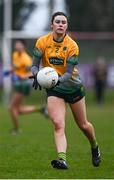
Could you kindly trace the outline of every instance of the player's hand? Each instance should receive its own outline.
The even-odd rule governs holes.
[[[55,86],[59,85],[60,83],[59,79]]]
[[[55,83],[57,84],[50,88],[51,89],[52,89],[59,85],[60,83],[59,79],[57,83]]]
[[[33,79],[33,82],[32,87],[36,90],[37,89],[41,90],[42,89],[37,80],[37,75],[36,75],[29,76],[29,79]]]

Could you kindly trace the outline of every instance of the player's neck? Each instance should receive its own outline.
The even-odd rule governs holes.
[[[66,34],[57,34],[53,33],[53,40],[57,42],[62,42]]]

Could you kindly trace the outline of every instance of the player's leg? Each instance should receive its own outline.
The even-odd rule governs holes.
[[[9,108],[12,122],[13,122],[14,127],[13,131],[14,129],[15,132],[19,130],[19,119],[18,121],[19,113],[19,108],[23,98],[23,95],[21,93],[15,92],[12,96]]]
[[[74,118],[81,130],[83,130],[83,131],[90,141],[97,139],[95,138],[95,134],[94,129],[91,123],[87,121],[86,108],[85,104],[85,100],[84,96],[81,100],[73,104],[70,104],[70,106],[74,116]]]
[[[66,159],[66,155],[67,143],[65,133],[65,119],[66,105],[63,99],[53,96],[49,96],[47,101],[48,103],[48,111],[51,119],[54,125],[54,134],[55,142],[58,154],[58,158],[57,160],[53,160],[51,163],[54,168],[67,169]]]
[[[42,114],[47,118],[49,118],[48,113],[47,107],[43,105],[44,106],[27,105],[23,105],[23,103],[19,108],[19,113],[22,114],[26,114],[38,112]]]
[[[74,116],[74,118],[79,127],[84,133],[87,137],[91,145],[92,151],[92,161],[94,166],[99,166],[100,162],[100,155],[98,147],[98,143],[97,143],[94,129],[93,125],[87,120],[86,109],[85,101],[85,97],[82,98],[82,99],[77,102],[73,104],[70,104],[70,106]]]
[[[31,113],[38,112],[42,114],[47,118],[49,117],[48,114],[47,107],[43,105],[44,106],[38,106],[40,107],[33,105],[24,105],[24,103],[22,102],[19,108],[19,113],[22,114],[27,114]],[[31,92],[31,85],[28,80],[24,80],[20,85],[20,89],[18,89],[23,95],[25,97],[29,96]]]
[[[37,112],[39,111],[40,113],[40,107],[38,107],[34,105],[26,105],[22,104],[19,108],[19,113],[22,114],[27,114]]]

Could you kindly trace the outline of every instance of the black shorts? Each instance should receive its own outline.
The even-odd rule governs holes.
[[[82,99],[85,95],[85,89],[83,86],[76,91],[76,92],[69,94],[62,93],[54,90],[53,89],[49,90],[48,89],[46,90],[47,94],[47,97],[52,96],[54,96],[64,99],[65,102],[68,103],[73,104],[78,101]]]

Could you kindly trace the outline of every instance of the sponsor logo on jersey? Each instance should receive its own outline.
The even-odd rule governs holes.
[[[64,64],[64,60],[56,57],[51,58],[49,60],[50,64],[59,65],[63,65]]]

